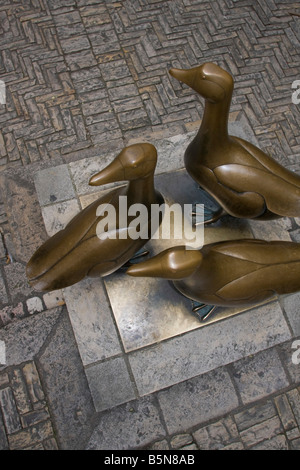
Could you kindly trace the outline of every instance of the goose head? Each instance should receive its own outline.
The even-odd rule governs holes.
[[[124,148],[114,160],[104,169],[90,178],[88,185],[95,186],[122,181],[131,181],[139,179],[143,179],[154,173],[157,161],[157,152],[155,148],[152,144],[144,143],[139,144],[134,144]]]
[[[169,72],[171,76],[184,83],[190,87],[204,98],[211,102],[216,103],[222,101],[227,97],[231,98],[233,87],[233,79],[231,75],[216,64],[208,62],[196,67],[189,69],[183,69],[171,68]]]
[[[125,272],[128,274],[135,277],[155,277],[173,280],[179,280],[184,279],[192,275],[200,265],[203,257],[200,251],[188,249],[184,246],[176,246],[163,251],[157,255],[148,260],[133,265]]]

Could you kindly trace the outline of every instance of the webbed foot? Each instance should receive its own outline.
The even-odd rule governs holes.
[[[201,193],[201,197],[199,197],[202,203],[194,203],[192,212],[193,224],[195,226],[205,224],[205,225],[213,223],[220,219],[223,216],[227,214],[222,207],[203,189],[199,186],[199,190]],[[204,211],[200,210],[204,207]]]
[[[213,223],[217,221],[223,216],[226,214],[226,213],[221,206],[220,208],[213,210],[215,209],[211,209],[208,207],[204,206],[204,212],[199,212],[199,210],[193,210],[192,213],[193,221],[193,225],[196,226],[204,224],[207,225]]]
[[[218,306],[209,305],[201,303],[194,301],[192,301],[192,311],[198,319],[202,322],[203,322],[209,319],[215,311],[217,307]]]

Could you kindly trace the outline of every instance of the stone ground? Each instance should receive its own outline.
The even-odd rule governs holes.
[[[0,342],[0,449],[300,449],[300,364],[292,363],[294,341],[300,338],[299,293],[279,300],[275,311],[285,322],[286,334],[278,337],[269,330],[265,348],[234,360],[207,372],[154,391],[103,411],[96,410],[62,292],[44,294],[34,291],[28,286],[25,274],[26,263],[35,250],[47,237],[33,176],[43,170],[117,152],[134,139],[153,141],[196,131],[203,112],[203,104],[191,89],[182,86],[168,75],[169,66],[188,68],[206,61],[214,61],[231,72],[236,78],[230,120],[247,122],[261,147],[287,168],[300,173],[299,104],[292,102],[292,83],[299,79],[299,51],[300,11],[298,2],[281,1],[219,0],[208,2],[197,0],[133,0],[121,2],[110,0],[2,0],[0,7],[1,48],[0,59],[0,79],[6,84],[6,104],[0,104],[0,189]],[[283,219],[278,225],[285,238],[300,242],[300,223],[298,219]],[[62,183],[58,189],[65,194],[71,189]],[[9,361],[4,361],[3,343]]]

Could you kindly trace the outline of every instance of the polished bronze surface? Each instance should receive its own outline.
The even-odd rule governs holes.
[[[117,270],[135,255],[148,240],[143,238],[133,239],[128,236],[123,239],[119,236],[119,196],[126,196],[128,208],[135,203],[144,204],[149,210],[154,203],[163,204],[163,197],[154,189],[154,173],[157,161],[157,152],[153,145],[145,143],[128,146],[104,169],[90,179],[89,184],[94,186],[121,181],[129,181],[128,185],[113,189],[88,206],[72,219],[65,228],[57,233],[45,242],[34,254],[27,265],[27,276],[31,285],[40,291],[57,289],[69,286],[79,281],[85,277],[105,276]],[[111,204],[116,210],[116,238],[100,239],[96,230],[99,222],[105,215],[96,216],[96,211],[100,204]],[[151,233],[157,228],[148,223],[149,240]],[[132,219],[128,218],[128,222]]]
[[[188,298],[207,305],[222,306],[251,306],[266,300],[276,295],[288,294],[300,290],[300,244],[291,242],[277,241],[269,242],[252,239],[219,242],[206,245],[200,250],[191,250],[184,246],[170,248],[147,260],[130,267],[127,271],[129,275],[139,277],[157,277],[172,280],[176,289]]]
[[[234,217],[245,218],[271,219],[283,216],[296,217],[300,216],[300,176],[286,169],[254,145],[240,138],[228,135],[228,117],[234,85],[232,76],[214,63],[206,63],[200,66],[186,70],[172,68],[169,73],[180,81],[188,85],[205,99],[205,107],[203,119],[199,130],[196,136],[186,149],[185,156],[185,165],[188,172],[222,207],[224,211]]]

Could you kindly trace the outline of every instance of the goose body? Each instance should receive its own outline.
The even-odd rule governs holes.
[[[88,206],[73,218],[66,227],[47,240],[33,255],[27,265],[27,276],[31,285],[41,291],[58,289],[73,285],[85,277],[91,277],[106,276],[117,270],[133,257],[147,241],[146,237],[134,239],[128,235],[124,237],[124,230],[127,231],[127,226],[119,227],[120,196],[126,196],[128,207],[134,203],[144,204],[148,210],[153,203],[161,204],[163,200],[161,195],[154,189],[154,174],[157,158],[156,148],[149,144],[136,144],[126,148],[104,169],[90,179],[89,185],[100,185],[118,181],[128,181],[128,185],[110,191]],[[116,224],[115,237],[103,237],[99,230],[99,223],[107,214],[104,209],[109,206],[114,208],[116,216]],[[149,238],[155,229],[148,220],[147,227]],[[102,206],[100,215],[97,209]]]
[[[247,239],[219,242],[206,245],[200,250],[191,250],[183,246],[167,249],[150,259],[136,264],[128,269],[127,273],[132,276],[158,277],[171,280],[178,291],[185,296],[193,300],[206,305],[221,306],[251,306],[277,295],[287,294],[300,290],[300,244],[281,241],[268,242],[260,240]]]
[[[277,218],[282,216],[295,217],[300,216],[300,176],[286,169],[277,162],[254,145],[241,138],[228,135],[228,118],[234,84],[233,79],[230,74],[215,64],[211,63],[206,63],[201,66],[186,70],[176,69],[171,69],[170,74],[180,81],[188,85],[205,99],[205,106],[203,119],[198,133],[186,149],[184,158],[186,169],[190,176],[219,203],[224,212],[238,218],[265,219]]]

